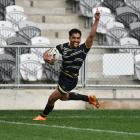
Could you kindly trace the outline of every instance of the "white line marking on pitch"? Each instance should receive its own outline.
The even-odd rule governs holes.
[[[127,135],[131,135],[140,136],[140,133],[127,132],[121,131],[107,130],[98,129],[86,128],[71,127],[64,126],[54,125],[39,124],[35,123],[28,123],[18,122],[8,121],[0,120],[0,123],[10,124],[19,125],[34,126],[46,127],[51,128],[67,129],[71,130],[84,131],[96,132],[111,133],[118,134]]]

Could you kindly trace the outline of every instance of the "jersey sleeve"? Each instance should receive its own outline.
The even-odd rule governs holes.
[[[59,52],[61,55],[63,51],[63,44],[60,44],[56,46],[56,48]]]
[[[82,46],[85,53],[89,53],[87,52],[91,49],[86,47],[86,43],[84,43],[80,45]]]

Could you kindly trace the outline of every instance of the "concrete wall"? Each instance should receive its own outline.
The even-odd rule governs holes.
[[[18,89],[20,90],[14,89],[10,89],[6,90],[0,90],[0,109],[4,110],[7,109],[40,109],[44,109],[45,106],[47,102],[49,96],[52,92],[54,90],[37,89]],[[77,102],[73,101],[64,102],[60,101],[57,101],[54,109],[76,109],[76,108],[80,109],[84,109],[86,104],[84,102],[80,101]]]
[[[44,89],[1,89],[0,92],[0,110],[4,110],[8,109],[12,110],[17,109],[22,109],[26,110],[31,109],[44,109],[45,106],[47,102],[49,95],[52,93],[53,89],[52,90]],[[80,89],[75,91],[81,94],[89,95],[93,95],[94,94],[100,99],[101,107],[100,109],[139,109],[140,107],[140,91],[138,90],[115,90],[117,91],[111,90],[90,90]],[[85,109],[91,107],[89,104],[81,101],[57,101],[54,109]]]

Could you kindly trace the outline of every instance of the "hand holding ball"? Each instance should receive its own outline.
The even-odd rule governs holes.
[[[59,51],[55,48],[51,48],[45,52],[43,56],[44,60],[45,61],[52,65],[56,62],[58,61],[59,57]]]

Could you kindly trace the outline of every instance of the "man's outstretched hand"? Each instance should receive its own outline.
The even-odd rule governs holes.
[[[99,12],[98,7],[95,14],[95,21],[99,21],[100,17],[100,10]]]
[[[55,55],[53,55],[49,53],[50,49],[46,51],[43,55],[44,61],[45,61],[52,65],[55,63],[56,59],[55,60]]]

